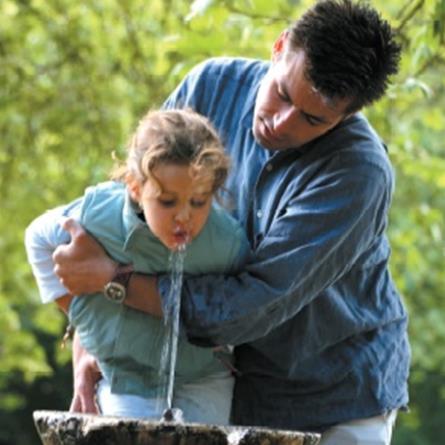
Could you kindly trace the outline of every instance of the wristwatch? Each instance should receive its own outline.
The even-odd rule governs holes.
[[[116,273],[110,282],[107,283],[104,287],[103,293],[106,298],[116,303],[121,304],[123,303],[126,297],[128,284],[131,276],[133,272],[132,270],[128,271],[128,266],[120,265],[117,269]],[[121,270],[125,267],[124,271]]]

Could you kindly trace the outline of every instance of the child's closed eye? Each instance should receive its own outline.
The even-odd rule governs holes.
[[[176,204],[176,200],[174,199],[164,199],[158,198],[158,201],[160,205],[166,208],[171,208],[175,206]]]
[[[190,202],[191,206],[195,208],[199,208],[204,207],[207,203],[207,199],[192,199]]]

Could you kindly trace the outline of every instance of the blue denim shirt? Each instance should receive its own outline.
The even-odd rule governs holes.
[[[235,215],[246,229],[254,254],[242,273],[235,276],[216,275],[188,279],[184,286],[182,318],[190,340],[202,345],[235,344],[236,366],[240,373],[236,383],[232,413],[234,423],[293,429],[322,430],[339,422],[376,415],[406,405],[408,401],[407,383],[410,354],[407,336],[407,314],[388,270],[390,249],[385,232],[395,177],[384,146],[362,114],[353,115],[323,136],[297,149],[273,152],[257,144],[252,133],[253,110],[258,87],[270,64],[261,61],[223,58],[210,60],[196,67],[166,102],[165,107],[191,107],[209,118],[222,136],[233,163],[231,174],[226,185],[236,203]],[[163,299],[168,291],[168,280],[160,279],[159,289]]]

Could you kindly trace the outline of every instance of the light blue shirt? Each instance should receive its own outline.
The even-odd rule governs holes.
[[[253,113],[258,88],[270,65],[256,60],[223,58],[209,60],[194,69],[166,102],[165,107],[190,107],[209,118],[222,136],[233,165],[226,187],[236,200],[235,215],[246,230],[254,252],[244,271],[236,276],[215,275],[187,279],[184,286],[182,318],[189,338],[198,344],[235,344],[236,366],[241,374],[236,381],[232,414],[234,423],[292,429],[322,430],[336,423],[372,416],[406,405],[408,401],[407,384],[410,356],[407,334],[407,314],[388,270],[390,249],[385,232],[394,184],[394,175],[384,145],[362,114],[353,115],[326,134],[300,148],[274,152],[257,145],[252,133]],[[169,283],[161,278],[159,288],[163,297],[168,293]]]
[[[123,183],[107,182],[88,188],[84,196],[74,202],[42,216],[33,222],[27,230],[26,243],[29,257],[43,298],[47,299],[48,293],[53,300],[67,292],[53,281],[57,280],[52,271],[52,263],[49,271],[42,267],[42,260],[48,261],[48,257],[56,245],[67,241],[67,235],[59,228],[58,219],[60,215],[72,216],[78,219],[85,229],[97,239],[113,259],[124,264],[133,264],[135,272],[153,274],[168,272],[170,251],[152,234],[147,225],[137,214],[137,206],[130,200]],[[131,394],[147,397],[155,396],[162,381],[159,375],[160,357],[165,335],[163,321],[144,313],[108,300],[101,294],[73,298],[69,311],[69,317],[76,329],[83,347],[96,357],[104,376],[110,383],[112,392]],[[232,216],[218,205],[214,204],[204,228],[187,248],[183,271],[187,274],[200,274],[222,272],[229,274],[239,271],[249,252],[249,247],[244,231]],[[193,346],[183,335],[179,340],[175,381],[180,385],[227,369],[214,354],[212,349]]]

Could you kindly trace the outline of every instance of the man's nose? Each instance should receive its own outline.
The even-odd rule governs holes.
[[[291,105],[284,107],[280,108],[275,114],[273,118],[273,129],[277,136],[282,135],[286,133],[291,129],[295,127],[295,119],[296,111]]]

